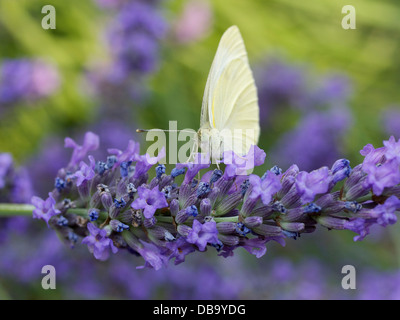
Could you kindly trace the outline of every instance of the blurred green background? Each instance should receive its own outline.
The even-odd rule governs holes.
[[[117,15],[116,9],[90,0],[0,0],[0,64],[7,59],[38,58],[48,61],[58,68],[60,84],[56,91],[47,97],[33,101],[19,101],[11,106],[5,105],[0,115],[0,151],[11,153],[19,164],[23,165],[45,148],[48,137],[63,137],[90,130],[110,107],[114,113],[129,111],[127,117],[122,115],[125,125],[134,130],[138,128],[168,128],[168,121],[177,120],[179,129],[188,128],[198,129],[202,97],[207,76],[221,35],[230,25],[238,25],[244,39],[253,71],[257,75],[264,65],[277,58],[290,66],[305,66],[316,83],[326,74],[338,72],[348,77],[351,93],[346,101],[352,116],[351,124],[340,140],[340,157],[346,157],[355,165],[363,159],[358,152],[369,142],[378,147],[391,134],[381,120],[387,107],[400,106],[400,59],[400,4],[396,0],[358,1],[329,0],[321,2],[311,1],[225,0],[203,1],[208,8],[198,26],[199,32],[188,39],[179,38],[183,12],[189,1],[165,0],[154,3],[167,25],[166,35],[159,40],[158,55],[158,66],[140,78],[140,86],[146,94],[138,98],[122,91],[123,101],[111,98],[105,108],[102,94],[93,92],[87,75],[112,62],[113,56],[107,33],[110,24]],[[322,229],[295,242],[289,241],[286,249],[274,244],[263,259],[273,259],[277,256],[285,256],[295,261],[311,255],[339,268],[343,263],[387,269],[396,269],[400,262],[399,226],[393,226],[361,243],[354,243],[350,232],[330,232]],[[274,110],[274,126],[262,123],[260,145],[268,156],[279,135],[293,128],[301,115],[290,109],[284,108]],[[41,25],[42,17],[41,8],[49,3],[56,8],[56,29],[44,30]],[[343,5],[355,6],[357,29],[345,30],[341,27]],[[146,147],[145,137],[132,134],[133,138],[141,141],[143,152]],[[262,87],[266,75],[255,79],[258,86]],[[257,172],[266,171],[265,166]]]
[[[239,26],[246,45],[253,68],[269,54],[277,52],[293,63],[309,63],[322,73],[333,69],[346,72],[354,82],[354,92],[351,103],[355,121],[346,140],[346,151],[356,158],[359,149],[367,143],[380,144],[383,137],[379,116],[385,107],[399,102],[399,51],[400,8],[396,1],[366,1],[354,4],[357,15],[357,30],[345,30],[340,26],[344,15],[340,12],[347,1],[327,1],[321,4],[310,1],[249,1],[231,0],[229,5],[222,1],[210,1],[213,16],[209,31],[202,39],[188,44],[180,44],[167,37],[161,49],[161,65],[159,71],[150,77],[152,94],[144,104],[139,115],[141,126],[151,128],[156,127],[167,128],[169,120],[176,120],[185,127],[197,128],[203,91],[208,72],[220,38],[224,30],[234,24]],[[20,161],[33,152],[44,135],[70,126],[81,125],[91,119],[95,105],[81,89],[82,74],[94,61],[106,59],[107,53],[102,38],[107,19],[107,10],[101,10],[91,1],[47,1],[23,0],[15,1],[1,0],[0,5],[1,40],[0,55],[4,58],[29,57],[44,57],[56,63],[63,79],[60,92],[33,108],[15,107],[9,115],[2,117],[0,150],[12,152]],[[51,3],[57,8],[57,29],[44,31],[41,26],[41,7]],[[170,22],[178,18],[185,1],[163,1],[162,6],[165,14]],[[269,141],[261,141],[261,147],[268,149]]]

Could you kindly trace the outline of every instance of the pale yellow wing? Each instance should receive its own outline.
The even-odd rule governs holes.
[[[254,78],[249,65],[246,51],[243,40],[237,27],[233,26],[228,29],[222,37],[215,56],[207,81],[203,100],[200,125],[201,129],[207,127],[216,129],[221,132],[220,138],[225,138],[230,135],[232,138],[233,149],[236,153],[245,154],[253,143],[257,145],[260,131],[259,122],[259,110],[257,94]],[[212,143],[220,143],[214,139]],[[237,147],[241,141],[242,147]],[[248,134],[250,129],[253,134]]]

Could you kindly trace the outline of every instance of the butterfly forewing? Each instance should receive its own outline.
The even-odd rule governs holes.
[[[200,124],[200,131],[206,129],[217,129],[221,134],[211,140],[213,144],[221,144],[223,139],[227,139],[230,135],[232,138],[231,143],[224,143],[236,153],[245,155],[252,144],[257,144],[260,129],[259,126],[259,111],[256,86],[254,80],[248,61],[247,55],[243,40],[237,27],[233,26],[228,29],[222,37],[215,56],[207,81],[203,99]],[[221,152],[228,149],[224,147]],[[253,133],[249,134],[250,129]]]

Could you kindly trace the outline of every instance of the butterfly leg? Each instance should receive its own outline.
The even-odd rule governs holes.
[[[190,154],[186,162],[186,163],[191,162],[189,161],[193,158],[194,161],[195,152],[199,151],[198,150],[198,140],[194,138],[192,138],[190,139],[194,141],[192,149]]]

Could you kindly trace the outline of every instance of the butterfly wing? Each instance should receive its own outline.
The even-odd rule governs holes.
[[[207,80],[202,106],[200,128],[204,128],[217,129],[220,133],[218,138],[211,139],[213,144],[222,142],[222,139],[231,139],[232,144],[226,144],[221,151],[232,150],[239,154],[246,154],[252,144],[257,144],[260,130],[259,125],[259,110],[257,92],[253,75],[250,68],[243,40],[237,27],[233,26],[228,29],[222,37],[219,45]]]

